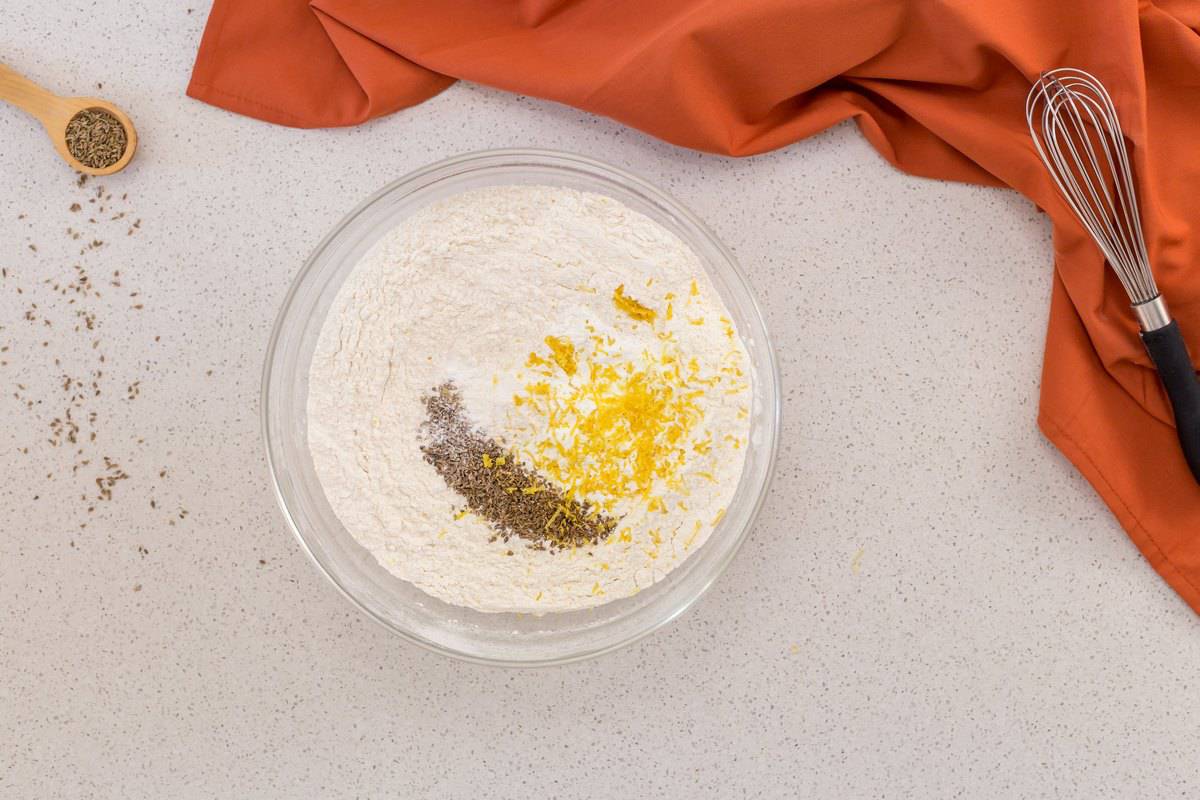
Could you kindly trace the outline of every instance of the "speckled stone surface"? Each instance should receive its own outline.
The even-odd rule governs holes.
[[[65,93],[102,93],[131,111],[143,139],[131,170],[102,182],[111,197],[101,218],[30,119],[0,106],[0,267],[0,382],[0,797],[686,797],[1184,797],[1200,793],[1200,623],[1143,561],[1088,487],[1038,433],[1034,423],[1050,274],[1047,222],[1016,194],[911,179],[894,172],[846,125],[767,157],[736,161],[683,151],[570,109],[463,85],[418,108],[354,130],[300,132],[249,121],[186,99],[182,94],[206,11],[203,5],[71,1],[12,5],[0,26],[2,59]],[[261,359],[275,311],[307,253],[343,214],[380,185],[432,160],[479,148],[530,145],[582,151],[645,175],[694,208],[737,253],[764,302],[783,366],[785,427],[777,477],[758,527],[729,571],[689,614],[641,644],[575,667],[516,672],[461,664],[411,647],[355,611],[308,563],[276,512],[262,455],[257,416]],[[81,392],[78,443],[52,444],[51,421]],[[108,501],[94,501],[105,454],[125,473]],[[100,298],[42,283],[79,283],[72,264],[83,266]]]

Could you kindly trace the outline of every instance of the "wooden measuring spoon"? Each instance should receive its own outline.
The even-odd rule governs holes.
[[[108,175],[125,168],[133,157],[137,144],[137,134],[127,115],[114,105],[102,99],[90,97],[61,97],[50,92],[0,63],[0,100],[6,101],[22,109],[39,120],[52,141],[57,152],[74,170],[91,175]],[[127,143],[124,152],[116,162],[106,167],[98,168],[86,166],[71,154],[66,142],[67,125],[77,113],[90,109],[106,111],[118,120],[126,131]]]

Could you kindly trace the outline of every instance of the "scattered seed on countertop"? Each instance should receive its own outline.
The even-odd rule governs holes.
[[[80,515],[100,516],[104,505],[115,501],[134,481],[117,449],[105,454],[96,453],[97,447],[120,447],[122,443],[106,430],[100,412],[90,405],[113,389],[103,367],[107,360],[102,316],[121,313],[118,306],[106,305],[89,274],[90,253],[106,246],[105,234],[132,213],[128,208],[113,208],[109,215],[80,224],[80,215],[85,203],[113,203],[113,195],[101,186],[88,186],[88,195],[66,206],[73,225],[64,227],[66,240],[89,242],[79,253],[78,261],[65,270],[70,278],[54,278],[55,249],[26,241],[29,252],[38,253],[37,272],[51,275],[22,287],[20,269],[0,266],[0,290],[33,297],[21,310],[24,320],[48,332],[65,328],[73,334],[64,339],[11,339],[0,342],[0,366],[9,367],[9,361],[56,347],[64,350],[37,357],[52,360],[55,369],[48,390],[29,389],[28,382],[12,382],[14,400],[38,422],[32,429],[47,432],[42,437],[45,458],[61,464],[45,476],[49,483],[65,480],[86,481],[89,491],[78,492]],[[126,380],[126,398],[131,400],[142,395],[142,379]],[[190,516],[186,508],[179,507],[166,518],[171,525]],[[118,289],[126,278],[115,268],[110,282]],[[89,185],[88,176],[80,174],[74,184],[79,189]],[[32,450],[27,445],[16,450],[28,458]],[[146,438],[136,435],[133,442],[143,446]],[[128,231],[142,227],[140,217]],[[116,203],[128,203],[127,192]],[[158,477],[166,479],[167,469],[162,468]],[[87,529],[88,522],[80,522],[79,529]],[[152,509],[159,503],[151,499]],[[38,501],[43,491],[33,496]],[[157,494],[161,487],[151,487]]]

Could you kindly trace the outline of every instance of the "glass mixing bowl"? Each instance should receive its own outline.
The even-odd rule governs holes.
[[[760,310],[733,256],[695,216],[661,191],[632,175],[583,156],[536,150],[497,150],[457,157],[423,168],[387,186],[356,208],[326,236],[304,266],[285,299],[269,343],[263,381],[262,413],[269,466],[283,514],[302,546],[323,573],[359,608],[401,636],[438,652],[477,662],[510,665],[539,665],[568,662],[596,655],[635,641],[680,615],[708,588],[732,560],[749,531],[765,496],[776,456],[780,406],[778,367]],[[344,280],[366,252],[398,223],[430,203],[475,187],[518,184],[562,186],[607,195],[639,211],[675,233],[695,251],[726,305],[747,348],[752,366],[751,432],[744,471],[726,514],[707,542],[662,580],[634,596],[586,610],[539,615],[483,613],[441,602],[388,572],[346,530],[326,500],[308,451],[306,418],[309,366],[325,317]]]

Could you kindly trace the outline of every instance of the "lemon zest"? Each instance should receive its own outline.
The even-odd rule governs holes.
[[[704,418],[702,399],[733,384],[726,367],[717,364],[713,372],[681,349],[671,331],[655,330],[657,339],[637,356],[618,354],[615,339],[585,320],[586,337],[545,336],[546,352],[530,353],[528,365],[539,369],[513,398],[513,405],[526,408],[522,415],[538,433],[521,447],[525,458],[569,498],[588,500],[591,514],[612,513],[624,501],[637,500],[649,511],[669,512],[664,492],[672,494],[671,505],[687,508],[678,498],[691,493],[682,470],[698,455],[712,457],[713,433],[696,430]],[[621,284],[612,293],[617,308],[637,321],[653,323],[657,312],[625,294]],[[557,510],[547,526],[563,525],[563,510]],[[627,528],[611,540],[632,542]],[[712,472],[693,473],[715,483]],[[524,487],[522,493],[537,493],[536,487]],[[749,412],[742,406],[737,412],[743,419]],[[692,294],[699,294],[698,286],[693,281]],[[502,466],[502,456],[491,461]]]
[[[653,323],[656,317],[656,312],[635,299],[624,294],[624,288],[623,284],[616,287],[612,298],[615,306],[621,311],[636,321]]]
[[[544,341],[551,350],[554,362],[569,376],[575,375],[577,368],[577,364],[575,348],[571,341],[561,337],[547,336]],[[532,352],[529,357],[535,357]]]

